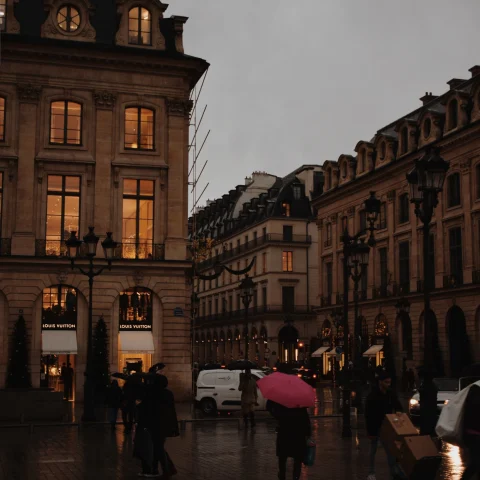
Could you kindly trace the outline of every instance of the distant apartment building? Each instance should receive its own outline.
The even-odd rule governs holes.
[[[198,273],[212,274],[215,265],[222,264],[237,272],[246,268],[255,260],[248,274],[255,284],[252,300],[246,313],[238,285],[245,275],[235,275],[226,270],[214,280],[200,280],[194,285],[200,301],[194,324],[194,360],[201,363],[222,362],[245,358],[245,332],[249,334],[248,358],[262,365],[273,365],[278,361],[294,361],[304,356],[311,337],[316,335],[316,316],[313,307],[318,299],[317,228],[312,214],[311,201],[312,195],[321,191],[323,180],[322,168],[316,165],[305,165],[283,178],[258,171],[246,179],[244,185],[239,185],[220,198],[211,202],[196,214],[194,236],[211,238],[214,244],[209,258],[198,265]]]
[[[423,358],[423,287],[427,281],[432,289],[431,306],[435,314],[442,364],[445,374],[458,376],[469,362],[480,360],[480,114],[480,67],[473,67],[469,80],[455,79],[448,82],[450,89],[439,97],[426,93],[420,107],[379,130],[370,141],[359,141],[355,148],[356,155],[341,155],[338,160],[324,162],[325,183],[324,192],[312,202],[317,209],[319,252],[319,282],[321,301],[318,324],[325,345],[335,345],[337,333],[332,321],[332,308],[342,305],[343,286],[342,265],[343,258],[341,236],[345,226],[352,235],[366,228],[365,202],[372,190],[382,202],[375,235],[377,243],[371,250],[367,274],[362,277],[359,288],[359,316],[356,320],[361,324],[364,355],[379,363],[382,359],[382,346],[388,334],[393,346],[397,372],[406,364],[410,366],[422,365]],[[431,224],[429,261],[435,274],[430,278],[423,278],[422,222],[415,216],[415,207],[410,201],[406,174],[429,147],[438,148],[441,156],[451,164]],[[354,331],[352,283],[350,287],[349,328]]]

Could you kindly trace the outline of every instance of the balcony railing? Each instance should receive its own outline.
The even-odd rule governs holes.
[[[305,306],[294,306],[272,305],[267,305],[263,306],[251,307],[248,310],[248,318],[251,318],[267,314],[298,315],[314,314],[313,307]],[[245,319],[245,309],[238,309],[240,310],[228,311],[220,313],[197,317],[195,321],[198,327],[205,324],[211,324],[235,321],[235,320],[242,321]]]
[[[332,305],[332,296],[330,293],[329,295],[323,296],[322,296],[320,300],[321,304],[321,307],[327,307]]]
[[[463,285],[463,274],[452,274],[448,275],[443,276],[443,287],[446,288],[454,288]]]
[[[10,256],[11,254],[11,239],[9,238],[1,238],[0,241],[0,256]]]
[[[307,245],[311,244],[312,240],[310,235],[284,235],[280,233],[271,233],[267,234],[235,247],[230,250],[225,250],[221,253],[200,263],[198,267],[201,270],[209,268],[215,264],[221,262],[223,262],[243,253],[248,252],[259,246],[271,243],[275,243],[302,244]]]
[[[164,244],[132,243],[118,243],[114,255],[114,259],[135,260],[144,260],[155,261],[164,260],[165,256],[165,248]],[[36,240],[35,245],[35,255],[38,257],[67,257],[67,249],[64,241],[58,240]],[[79,257],[86,257],[86,245],[82,244],[79,250]],[[99,249],[101,247],[99,243]]]

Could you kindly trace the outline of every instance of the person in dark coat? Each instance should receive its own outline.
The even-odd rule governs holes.
[[[469,460],[466,468],[460,480],[470,480],[476,473],[479,480],[480,480],[480,386],[474,384],[470,388],[464,408],[464,443],[468,451]]]
[[[311,428],[310,419],[306,408],[294,408],[290,409],[269,400],[266,407],[267,409],[278,422],[276,449],[276,453],[279,463],[279,480],[286,480],[286,471],[288,458],[294,458],[293,480],[300,479],[302,463],[305,457],[307,445],[307,439],[311,434]]]
[[[163,470],[161,479],[165,480],[178,473],[170,457],[165,449],[165,442],[168,437],[175,437],[179,435],[178,422],[175,407],[173,393],[167,389],[168,381],[165,376],[157,374],[151,384],[147,386],[144,398],[138,408],[138,421],[137,432],[142,435],[148,432],[153,445],[153,463],[150,463],[143,458],[141,452],[137,452],[137,456],[142,457],[142,475],[158,475],[158,464],[159,462]]]
[[[135,419],[136,401],[142,398],[142,388],[141,379],[133,374],[126,381],[123,387],[123,396],[121,408],[122,408],[122,420],[125,427],[125,433],[128,434],[131,432]]]
[[[373,388],[366,400],[365,411],[366,426],[368,436],[371,442],[370,451],[370,457],[369,474],[366,480],[375,480],[375,459],[379,441],[379,433],[386,414],[390,414],[403,412],[403,408],[395,392],[391,390],[392,380],[391,376],[386,370],[378,373],[377,386]],[[401,479],[406,478],[398,466],[395,458],[386,450],[388,463],[392,477]]]
[[[119,408],[121,407],[123,396],[122,390],[119,386],[117,380],[113,380],[107,390],[106,395],[106,403],[108,410],[108,415],[109,421],[111,425],[112,430],[116,429],[116,424],[118,413]]]

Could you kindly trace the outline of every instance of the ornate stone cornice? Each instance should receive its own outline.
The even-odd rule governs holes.
[[[333,214],[329,217],[330,221],[332,224],[336,224],[338,217],[338,213],[335,213]]]
[[[355,208],[356,207],[352,206],[347,209],[347,214],[349,217],[353,217],[355,214]]]
[[[387,199],[389,203],[393,202],[395,198],[396,192],[395,190],[391,190],[387,192]]]
[[[42,89],[41,86],[34,85],[30,84],[17,84],[17,91],[18,97],[20,102],[29,103],[38,103],[40,99]]]
[[[115,105],[117,97],[115,93],[104,90],[105,91],[98,91],[93,94],[94,99],[96,108],[101,109],[105,109],[112,110]]]
[[[471,164],[471,159],[468,159],[460,163],[460,165],[459,165],[462,172],[463,173],[468,173],[470,172]]]
[[[168,114],[174,116],[181,116],[188,117],[191,110],[193,106],[193,101],[191,100],[171,99],[167,99],[167,104]]]

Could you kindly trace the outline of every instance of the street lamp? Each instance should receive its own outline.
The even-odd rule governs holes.
[[[375,196],[375,192],[370,192],[370,196],[365,202],[365,210],[369,227],[366,229],[371,232],[367,245],[364,239],[365,234],[364,230],[352,236],[349,235],[347,225],[342,236],[344,261],[343,268],[343,312],[345,364],[349,366],[349,335],[348,312],[348,296],[349,280],[351,275],[357,279],[357,287],[363,270],[368,266],[369,248],[375,246],[375,239],[374,234],[376,221],[380,212],[381,202]],[[343,420],[342,437],[351,437],[350,406],[351,386],[349,377],[351,372],[347,369],[346,371],[343,394]],[[360,336],[360,330],[358,327],[358,318],[355,318],[355,336]],[[358,306],[355,306],[355,314],[357,314]],[[355,269],[354,273],[351,269]]]
[[[88,322],[87,355],[84,389],[84,409],[82,421],[95,421],[95,386],[93,380],[94,371],[93,358],[93,284],[94,278],[102,273],[106,267],[111,268],[111,263],[114,257],[117,244],[112,237],[112,232],[107,232],[107,238],[101,243],[108,265],[98,268],[95,272],[93,262],[96,254],[99,237],[94,234],[94,227],[89,227],[89,233],[83,237],[83,242],[77,238],[76,231],[72,231],[69,238],[65,242],[67,249],[68,256],[70,257],[72,270],[76,268],[84,275],[88,277],[89,285]],[[86,255],[89,261],[89,266],[88,270],[84,270],[81,266],[75,265],[75,261],[79,254],[79,250],[82,244],[86,245]]]
[[[245,342],[245,360],[248,360],[249,354],[249,341],[248,318],[248,311],[250,303],[252,300],[254,293],[255,284],[247,273],[244,278],[241,282],[239,286],[239,290],[241,291],[241,296],[245,310],[245,326],[244,330]]]
[[[410,189],[410,201],[415,204],[415,214],[423,224],[423,260],[424,280],[423,284],[424,296],[424,360],[423,371],[424,381],[423,386],[420,390],[420,399],[421,435],[427,435],[432,434],[435,427],[435,420],[433,416],[436,411],[437,395],[433,379],[435,373],[433,340],[430,322],[432,315],[430,308],[430,282],[431,268],[429,262],[429,242],[430,224],[435,209],[438,203],[438,194],[442,191],[447,172],[450,164],[440,156],[438,148],[432,148],[427,150],[423,156],[415,162],[414,168],[406,176]]]

